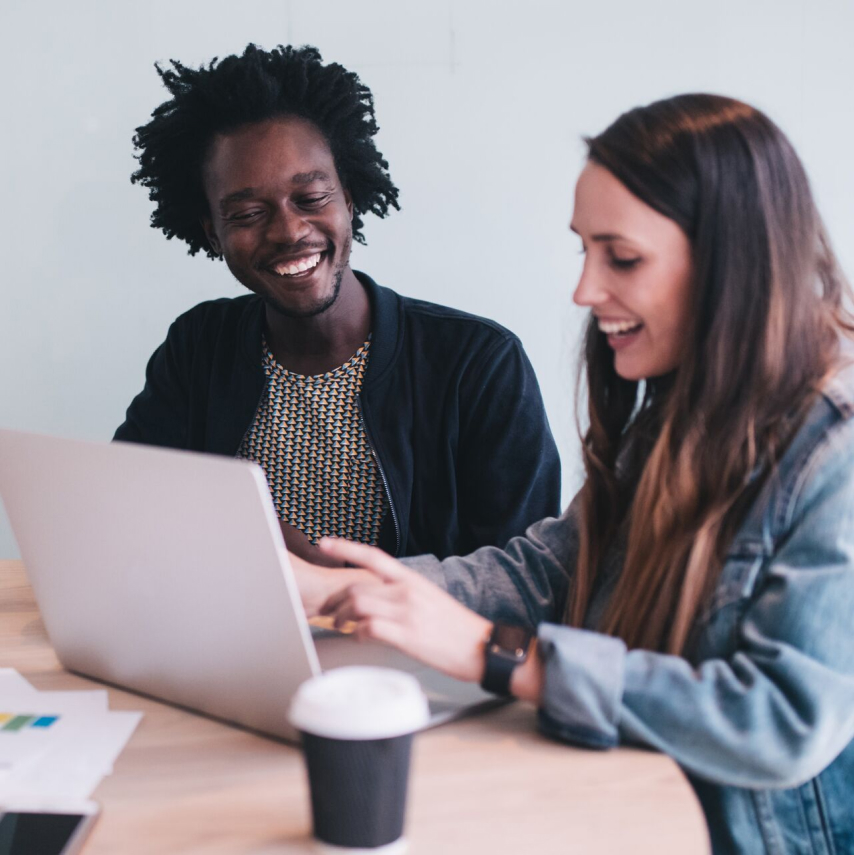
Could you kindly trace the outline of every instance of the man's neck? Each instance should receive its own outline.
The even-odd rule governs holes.
[[[367,339],[371,328],[370,305],[367,293],[348,266],[343,273],[339,294],[332,306],[317,315],[303,318],[285,316],[268,305],[266,311],[265,334],[268,346],[279,364],[289,371],[306,376],[325,373],[345,363]]]

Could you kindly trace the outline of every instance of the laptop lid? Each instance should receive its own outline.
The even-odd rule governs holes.
[[[299,684],[322,669],[350,664],[377,664],[409,671],[421,680],[431,704],[431,723],[436,724],[497,702],[477,686],[453,680],[390,648],[311,628],[306,619],[263,471],[252,461],[124,443],[92,443],[0,429],[0,489],[52,646],[64,667],[284,739],[297,737],[287,720],[289,702]]]
[[[294,736],[286,720],[289,701],[298,684],[321,671],[262,470],[256,464],[236,459],[122,443],[96,444],[2,430],[0,434],[0,490],[52,645],[64,667],[281,737]]]

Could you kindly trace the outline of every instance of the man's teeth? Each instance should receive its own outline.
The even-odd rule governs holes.
[[[300,259],[296,261],[278,264],[274,268],[275,272],[280,276],[287,275],[295,275],[299,273],[304,272],[316,266],[321,259],[322,253],[317,254]]]
[[[631,330],[639,329],[643,324],[638,321],[606,321],[602,319],[598,319],[599,330],[607,335],[615,335],[625,333]]]

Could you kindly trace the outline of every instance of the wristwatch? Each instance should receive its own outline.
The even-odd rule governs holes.
[[[526,661],[531,641],[534,633],[526,628],[495,622],[485,648],[485,668],[481,686],[485,690],[496,695],[509,696],[511,676],[515,668]]]

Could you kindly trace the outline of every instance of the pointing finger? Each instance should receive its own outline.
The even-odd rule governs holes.
[[[384,581],[396,581],[405,578],[411,574],[402,564],[378,548],[338,538],[322,538],[318,543],[319,548],[325,553],[339,559],[349,562],[372,572]]]

